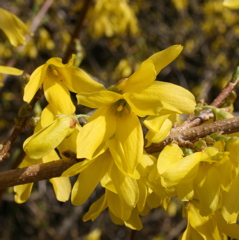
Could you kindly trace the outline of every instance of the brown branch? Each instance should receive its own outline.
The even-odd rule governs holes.
[[[163,141],[159,143],[154,143],[146,149],[151,152],[155,152],[160,151],[168,144],[175,140],[179,137],[183,138],[184,137],[179,135],[184,133],[182,132],[188,129],[190,129],[187,131],[189,131],[193,128],[198,126],[204,122],[208,120],[214,116],[211,110],[212,109],[207,109],[203,111],[202,111],[199,116],[190,119],[181,124],[180,126],[172,129],[168,137]],[[237,67],[237,68],[233,75],[231,80],[221,92],[214,100],[210,105],[216,107],[220,107],[229,95],[235,88],[239,82],[239,67]],[[199,130],[203,132],[203,128],[198,128],[200,129],[194,129],[195,133],[197,134]],[[215,129],[217,129],[216,125],[218,121],[213,123],[212,124],[213,127],[215,124]],[[229,124],[228,128],[229,130],[231,126]],[[228,131],[226,130],[223,132],[225,133]],[[210,128],[214,128],[212,127],[210,126]],[[234,131],[237,132],[237,130]],[[226,119],[229,120],[231,119]]]
[[[75,39],[79,39],[80,38],[80,34],[82,29],[85,18],[89,8],[92,1],[93,0],[85,0],[84,3],[81,13],[80,13],[78,18],[77,21],[74,31],[71,37],[71,39],[68,45],[65,53],[62,59],[63,64],[64,63],[67,63],[71,55],[71,54],[75,52]]]
[[[173,130],[168,138],[167,136],[166,141],[165,141],[158,143],[153,144],[148,147],[145,148],[146,152],[149,153],[153,153],[161,151],[165,146],[173,141],[181,142],[184,141],[196,141],[200,138],[202,138],[216,132],[221,132],[224,134],[228,134],[232,133],[239,132],[239,117],[235,117],[233,118],[221,120],[211,123],[202,125],[188,129],[181,130],[177,131],[177,128]]]
[[[3,172],[0,173],[0,190],[13,186],[18,185],[34,182],[46,179],[48,179],[61,176],[62,173],[67,169],[77,162],[75,159],[61,159],[63,160],[59,160],[41,164],[34,165],[24,168],[16,169]]]
[[[52,178],[61,176],[63,172],[78,161],[74,159],[64,159],[62,160],[54,161],[52,162],[35,165],[29,167],[1,172],[0,175],[0,190],[9,187],[13,186]],[[224,134],[233,133],[239,131],[239,117],[229,119],[221,120],[214,123],[207,124],[185,130],[177,135],[176,134],[172,140],[178,141],[182,140],[186,141],[188,140],[192,141],[192,140],[207,136],[208,135],[215,132],[219,132],[223,131]],[[152,153],[160,151],[159,146],[156,144],[144,149],[149,153]]]

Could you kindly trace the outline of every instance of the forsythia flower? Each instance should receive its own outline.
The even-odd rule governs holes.
[[[63,114],[73,114],[75,111],[75,107],[72,102],[70,92],[79,92],[83,91],[85,92],[102,90],[102,85],[93,80],[82,70],[78,68],[73,65],[75,57],[74,54],[68,64],[63,64],[61,58],[52,58],[43,65],[39,67],[33,72],[27,85],[25,87],[23,100],[29,103],[39,88],[43,84],[44,93],[47,100],[52,106],[56,110]],[[89,85],[91,87],[89,90]]]
[[[102,197],[92,204],[89,210],[82,219],[85,221],[90,220],[94,221],[104,209],[108,208],[112,221],[118,224],[123,224],[132,229],[140,230],[142,226],[139,216],[147,214],[150,209],[157,207],[160,205],[166,206],[168,202],[168,198],[163,199],[155,195],[150,188],[146,185],[147,180],[148,170],[154,163],[153,157],[145,154],[138,165],[137,169],[140,175],[140,179],[135,179],[126,174],[122,173],[115,164],[109,151],[109,149],[102,154],[91,160],[85,160],[74,165],[64,172],[61,176],[68,177],[81,173],[73,186],[71,200],[74,205],[79,205],[84,203],[89,197],[98,184],[101,183],[101,187],[105,188],[105,193]]]
[[[27,26],[18,18],[13,14],[1,8],[0,9],[0,29],[2,29],[7,36],[10,42],[13,46],[18,46],[25,45],[25,39],[24,35],[27,34],[31,35],[30,34],[30,33]]]
[[[143,154],[143,135],[141,126],[138,117],[144,117],[148,115],[154,115],[156,118],[160,112],[165,109],[170,113],[180,112],[181,113],[188,113],[193,111],[195,106],[194,96],[189,92],[181,87],[168,83],[155,81],[157,75],[160,71],[177,57],[182,50],[182,46],[176,45],[153,55],[143,62],[139,69],[127,79],[123,79],[117,84],[107,89],[86,93],[82,92],[77,95],[78,103],[93,108],[99,108],[84,126],[77,140],[77,158],[83,158],[92,159],[100,152],[109,149],[118,168],[125,173],[138,178],[136,167]]]

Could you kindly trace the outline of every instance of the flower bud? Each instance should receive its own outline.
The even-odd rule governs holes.
[[[76,128],[75,128],[77,121],[76,117],[64,115],[59,117],[46,127],[35,133],[32,136],[25,140],[23,147],[24,150],[29,157],[33,159],[39,159],[43,157],[56,148],[63,140],[64,139],[68,137],[74,132]]]

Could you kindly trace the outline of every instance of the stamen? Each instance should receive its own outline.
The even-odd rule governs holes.
[[[57,76],[55,77],[59,76],[59,74],[55,66],[53,65],[49,65],[49,67],[54,76]]]
[[[123,110],[123,106],[121,105],[119,105],[117,109],[117,112],[121,112]]]

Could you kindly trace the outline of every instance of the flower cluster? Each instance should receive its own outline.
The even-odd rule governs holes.
[[[228,235],[234,237],[239,235],[239,229],[236,223],[238,218],[239,208],[238,196],[234,194],[239,181],[238,166],[239,161],[237,152],[239,141],[237,137],[229,137],[199,151],[186,155],[176,143],[169,144],[159,153],[152,155],[147,154],[144,150],[144,137],[142,129],[142,123],[148,128],[146,137],[148,144],[161,141],[168,135],[179,114],[192,113],[195,107],[194,95],[181,87],[165,82],[155,81],[159,72],[176,58],[182,50],[181,46],[175,45],[153,55],[143,62],[139,68],[128,78],[123,79],[107,89],[101,84],[94,81],[90,76],[80,69],[74,66],[74,55],[68,64],[63,64],[59,58],[52,58],[33,72],[24,92],[24,100],[29,103],[38,89],[42,85],[48,105],[44,110],[32,136],[26,140],[23,147],[27,155],[19,167],[29,166],[34,163],[51,161],[65,158],[64,154],[66,150],[73,152],[80,161],[64,172],[60,178],[51,179],[58,200],[63,201],[68,200],[71,191],[71,200],[74,205],[83,204],[89,197],[97,186],[101,185],[106,192],[93,204],[83,218],[85,220],[95,220],[101,212],[107,208],[113,222],[138,230],[142,228],[140,217],[145,215],[153,208],[160,206],[166,209],[172,197],[176,197],[185,202],[184,215],[189,219],[186,231],[182,234],[182,239],[224,239]],[[82,127],[75,116],[75,107],[71,98],[70,92],[76,93],[78,104],[97,109]],[[13,187],[16,193],[15,200],[20,203],[27,200],[31,192],[32,184]],[[68,177],[79,175],[72,189]]]

